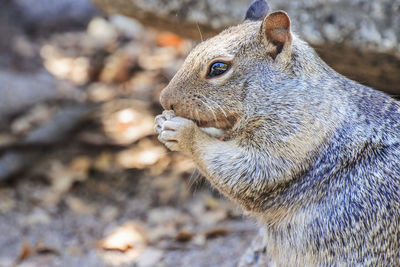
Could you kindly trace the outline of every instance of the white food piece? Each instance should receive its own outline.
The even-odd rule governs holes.
[[[172,110],[164,110],[162,114],[164,115],[167,120],[169,120],[176,116],[175,112]]]
[[[209,135],[216,138],[224,138],[224,131],[220,129],[212,127],[200,127],[200,129]]]
[[[213,127],[200,127],[201,130],[211,136],[215,138],[224,138],[224,134],[225,135],[223,130]],[[173,110],[164,110],[162,114],[163,115],[164,115],[166,120],[169,120],[177,116]]]

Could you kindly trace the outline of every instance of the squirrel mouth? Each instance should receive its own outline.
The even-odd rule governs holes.
[[[212,127],[220,129],[225,130],[232,128],[236,121],[233,117],[231,117],[220,121],[210,120],[211,121],[197,120],[194,119],[194,122],[200,127]]]

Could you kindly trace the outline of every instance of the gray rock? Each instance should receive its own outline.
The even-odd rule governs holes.
[[[0,125],[11,116],[16,114],[30,107],[35,103],[51,99],[55,99],[58,97],[56,88],[56,83],[53,77],[46,72],[40,72],[32,74],[28,73],[21,74],[14,72],[0,69]]]
[[[33,31],[42,30],[40,31],[56,30],[73,28],[77,26],[85,25],[91,18],[97,12],[89,0],[42,0],[38,1],[32,0],[14,0],[14,5],[18,11],[20,16],[20,19],[24,27]]]
[[[207,38],[216,34],[225,28],[243,21],[246,10],[251,0],[222,0],[218,1],[210,0],[202,0],[198,1],[194,0],[91,0],[98,6],[110,14],[117,13],[132,17],[140,21],[141,23],[155,27],[159,29],[171,31],[190,38],[195,39]]]
[[[400,35],[400,0],[381,0],[377,1],[361,0],[299,0],[295,1],[287,0],[268,0],[271,10],[283,9],[288,12],[292,20],[294,31],[316,48],[321,57],[336,70],[349,77],[392,94],[400,95],[400,47],[399,43]],[[205,0],[91,0],[98,6],[108,13],[117,13],[132,17],[147,25],[174,32],[183,36],[195,39],[207,38],[216,34],[226,27],[240,23],[245,18],[243,17],[251,0],[223,0],[217,1]]]

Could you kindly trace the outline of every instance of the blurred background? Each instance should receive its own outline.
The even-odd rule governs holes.
[[[242,22],[249,0],[218,1],[156,0],[1,0],[0,5],[0,266],[234,266],[256,232],[256,222],[242,215],[240,209],[211,189],[195,170],[191,160],[178,153],[169,152],[158,142],[153,130],[154,116],[162,112],[158,99],[160,92],[174,75],[193,46],[201,40],[212,36],[227,27]],[[287,10],[292,19],[294,31],[313,45],[324,60],[339,72],[362,83],[384,91],[396,98],[400,96],[400,1],[335,0],[329,1],[301,0],[295,1],[271,0],[270,8]]]

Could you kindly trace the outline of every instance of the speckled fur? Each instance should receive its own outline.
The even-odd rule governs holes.
[[[256,217],[265,227],[264,241],[271,266],[400,266],[400,104],[385,94],[347,79],[334,71],[323,62],[309,46],[292,33],[291,40],[274,59],[271,55],[276,52],[274,45],[264,38],[262,21],[244,23],[226,30],[217,36],[198,45],[188,57],[182,67],[162,93],[161,102],[166,109],[173,109],[177,116],[173,118],[159,117],[157,127],[161,141],[173,150],[178,150],[188,154],[211,183],[221,192],[241,205],[246,212]],[[211,81],[204,78],[209,65],[215,58],[229,58],[233,64],[230,73]],[[195,122],[225,129],[226,136],[223,142],[200,131]]]

